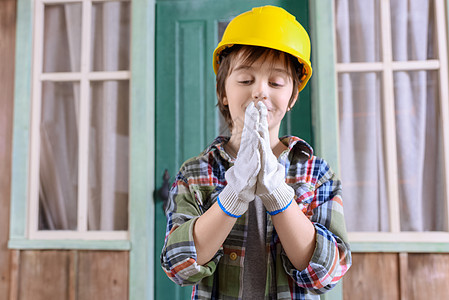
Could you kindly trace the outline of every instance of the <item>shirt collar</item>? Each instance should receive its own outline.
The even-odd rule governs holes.
[[[313,156],[313,149],[308,143],[301,139],[297,137],[293,136],[285,136],[280,138],[281,141],[288,146],[288,150],[284,151],[281,156],[287,155],[291,162],[300,161],[305,161],[309,159]],[[235,159],[230,156],[224,149],[224,144],[229,141],[230,137],[219,136],[204,150],[203,154],[207,154],[217,149],[221,157],[230,162],[234,162]]]
[[[235,160],[225,151],[224,147],[224,143],[225,144],[229,141],[230,137],[224,136],[219,136],[204,150],[203,154],[207,154],[214,151],[218,151],[221,157],[225,159],[227,161],[232,162]]]
[[[310,159],[313,155],[313,148],[305,141],[295,136],[285,136],[280,138],[280,139],[284,144],[288,145],[288,155],[291,156],[291,155],[298,156],[304,156],[308,159]]]

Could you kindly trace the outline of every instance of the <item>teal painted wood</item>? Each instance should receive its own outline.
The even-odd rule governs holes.
[[[32,42],[33,14],[34,4],[32,0],[17,0],[17,7],[16,47],[15,64],[14,109],[13,128],[12,161],[11,196],[10,221],[10,241],[19,241],[25,239],[26,228],[28,188],[29,160],[29,149],[30,145],[29,141],[30,125],[31,74]]]
[[[431,243],[409,242],[352,242],[351,245],[351,249],[353,253],[385,252],[396,253],[402,252],[415,253],[449,253],[449,243]]]
[[[311,85],[308,84],[300,93],[297,101],[291,111],[287,113],[281,125],[279,136],[287,135],[294,135],[300,137],[314,147],[315,144],[314,135],[312,128],[312,114],[311,91]],[[282,1],[281,6],[291,13],[294,14],[298,21],[303,25],[306,30],[310,35],[309,6],[308,1],[292,2]]]
[[[320,299],[323,300],[343,300],[343,285],[341,280],[332,290],[322,295],[320,295]]]
[[[154,212],[155,208],[153,194],[155,181],[154,174],[155,150],[154,146],[155,128],[155,102],[154,93],[155,71],[154,60],[155,22],[155,0],[136,0],[132,2],[131,65],[131,99],[130,168],[129,229],[131,246],[130,257],[129,300],[141,300],[154,299],[154,222]]]
[[[202,15],[198,16],[196,11],[201,10],[201,5],[191,4],[195,7],[190,9],[191,3],[161,3],[157,2],[156,47],[156,100],[156,186],[160,188],[165,168],[169,171],[171,177],[170,184],[182,163],[188,158],[199,154],[204,148],[207,142],[212,140],[217,130],[216,114],[213,102],[205,100],[214,97],[210,85],[214,80],[213,73],[207,68],[206,51],[212,47],[214,40],[211,41],[208,32],[214,30],[216,25]],[[180,288],[170,281],[160,267],[159,257],[165,235],[166,221],[162,208],[162,202],[159,200],[156,210],[156,247],[155,260],[157,265],[155,269],[155,299],[190,299],[191,287]]]
[[[131,245],[130,241],[125,240],[109,241],[102,241],[94,240],[90,241],[82,240],[10,240],[8,244],[8,248],[13,249],[66,249],[89,250],[131,250]]]
[[[312,59],[313,74],[311,79],[312,119],[316,154],[326,160],[337,174],[339,173],[338,132],[338,104],[337,100],[334,43],[335,39],[334,34],[334,0],[309,0],[310,14],[312,53]],[[320,297],[323,300],[343,300],[343,285],[341,280],[334,289]]]
[[[316,153],[327,161],[335,172],[339,175],[339,150],[338,145],[339,141],[338,120],[337,81],[335,67],[336,60],[334,51],[335,47],[334,20],[334,0],[310,0],[311,23],[312,60],[313,74],[311,79],[312,91],[312,119],[315,145]]]
[[[160,187],[165,168],[170,172],[172,182],[182,163],[187,159],[200,153],[218,134],[218,111],[216,107],[215,76],[212,67],[212,53],[218,42],[218,22],[227,20],[253,7],[268,4],[282,6],[295,15],[308,30],[308,2],[291,0],[267,1],[250,0],[252,1],[226,0],[224,1],[157,1],[156,52],[156,188]],[[159,266],[159,257],[165,235],[166,221],[162,208],[162,202],[158,200],[155,208],[156,220],[156,234],[155,273],[156,299],[189,299],[192,287],[179,288],[168,279]],[[282,126],[281,134],[293,133],[312,143],[311,111],[309,87],[301,93],[301,98]]]
[[[299,137],[304,140],[308,143],[313,147],[315,146],[315,139],[314,134],[312,128],[312,103],[310,94],[311,90],[311,86],[307,85],[301,92],[295,105],[286,115],[281,125],[279,136],[290,135],[294,135]]]

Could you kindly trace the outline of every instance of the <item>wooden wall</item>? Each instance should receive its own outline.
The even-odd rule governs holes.
[[[16,14],[16,0],[4,0],[0,2],[0,298],[9,294],[10,270],[10,253],[7,248],[7,244],[9,231],[9,222],[11,170],[12,121],[13,105],[14,73],[15,30]]]
[[[62,299],[73,300],[104,299],[119,300],[128,299],[129,290],[128,285],[129,255],[128,251],[93,251],[59,250],[18,251],[13,250],[13,267],[11,273],[11,291],[9,300],[43,300]]]
[[[396,300],[448,299],[449,299],[449,254],[389,253],[353,253],[353,265],[343,280],[344,300],[377,300],[381,299]]]

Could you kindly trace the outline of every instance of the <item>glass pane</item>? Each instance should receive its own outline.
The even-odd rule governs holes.
[[[44,42],[43,72],[76,72],[80,71],[81,46],[81,25],[82,7],[81,3],[68,4],[46,5],[44,12]]]
[[[391,21],[393,52],[393,59],[396,61],[419,60],[423,60],[436,58],[436,50],[435,19],[433,1],[425,0],[419,1],[390,1],[391,13]]]
[[[444,187],[442,163],[442,128],[438,111],[438,71],[415,71],[413,72],[398,72],[394,73],[397,146],[398,169],[399,175],[399,193],[402,231],[445,231],[445,210]]]
[[[369,1],[363,0],[336,0],[335,5],[335,12],[337,51],[337,62],[341,63],[360,62],[376,62],[381,60],[380,12],[380,0]]]
[[[92,55],[91,66],[91,70],[96,71],[106,71],[129,70],[130,60],[130,23],[131,1],[125,2],[107,2],[93,3],[92,10],[92,22],[91,51]]]
[[[345,205],[345,212],[348,231],[389,231],[388,211],[383,151],[382,130],[382,113],[381,106],[382,96],[381,75],[377,73],[343,73],[338,76],[339,100],[340,158],[341,176],[343,187],[343,197]]]
[[[78,152],[78,121],[80,84],[71,82],[44,82],[42,86],[42,108],[40,130],[40,167],[39,214],[39,230],[76,230],[77,226]]]
[[[129,81],[108,81],[106,82],[96,82],[91,84],[91,108],[90,131],[89,174],[88,224],[88,230],[128,230],[129,152]]]

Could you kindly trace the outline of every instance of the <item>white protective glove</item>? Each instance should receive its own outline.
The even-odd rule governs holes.
[[[286,209],[291,203],[294,197],[294,191],[285,181],[285,167],[279,163],[271,148],[269,135],[267,115],[268,115],[266,106],[262,102],[258,102],[257,106],[260,113],[260,122],[258,130],[260,135],[260,146],[261,166],[256,187],[256,195],[260,197],[267,211],[270,215],[274,215]]]
[[[259,120],[259,112],[252,101],[248,106],[245,111],[244,127],[242,133],[240,145],[234,165],[226,171],[225,176],[227,182],[226,186],[219,195],[217,200],[220,207],[224,212],[230,216],[237,218],[244,214],[247,211],[249,203],[255,199],[255,191],[258,174],[260,170],[260,155],[258,147],[260,137],[257,131]]]

